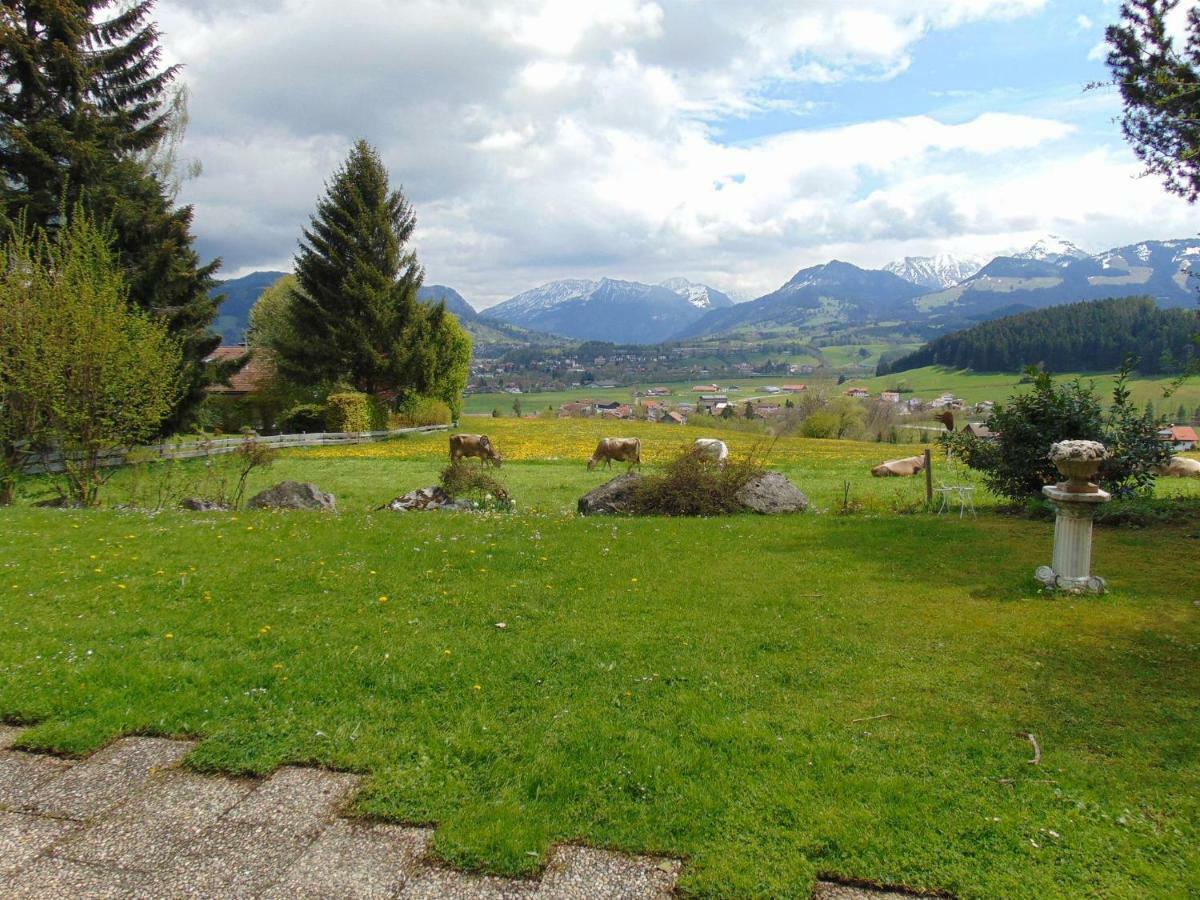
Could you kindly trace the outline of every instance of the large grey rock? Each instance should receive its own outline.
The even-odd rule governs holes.
[[[771,471],[765,473],[749,482],[739,490],[734,498],[748,510],[765,515],[796,513],[805,511],[808,505],[808,498],[781,473]]]
[[[578,511],[583,515],[606,514],[621,514],[630,512],[634,494],[642,476],[636,472],[630,472],[619,476],[585,494],[578,502]]]
[[[315,484],[287,481],[259,493],[247,502],[247,508],[285,509],[290,510],[318,510],[337,511],[334,495],[321,491]]]

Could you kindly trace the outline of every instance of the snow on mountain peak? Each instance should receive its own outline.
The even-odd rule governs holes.
[[[908,257],[885,265],[883,269],[917,285],[934,290],[942,290],[962,282],[976,273],[983,267],[985,261],[971,257],[959,257],[949,254],[937,254],[933,256],[917,257]]]
[[[1054,235],[1048,235],[1035,242],[1026,249],[1012,254],[1014,258],[1054,262],[1068,262],[1074,260],[1090,258],[1092,254],[1086,252],[1070,241]]]
[[[689,301],[697,309],[706,310],[733,305],[733,301],[725,294],[704,284],[696,283],[682,277],[674,277],[661,282],[659,286],[667,289]]]

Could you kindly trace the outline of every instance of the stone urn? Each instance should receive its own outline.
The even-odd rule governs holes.
[[[1058,470],[1067,480],[1058,484],[1058,489],[1066,493],[1083,494],[1094,494],[1099,492],[1099,486],[1092,482],[1102,463],[1111,455],[1102,443],[1086,440],[1066,440],[1052,444],[1048,456]]]

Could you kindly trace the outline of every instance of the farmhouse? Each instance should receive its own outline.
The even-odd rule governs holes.
[[[699,411],[704,412],[713,413],[716,406],[723,404],[728,406],[728,397],[724,394],[702,394],[697,405]]]
[[[579,401],[571,401],[563,404],[559,407],[558,414],[559,417],[585,417],[593,415],[596,409],[593,401],[587,400],[581,400]]]
[[[863,388],[851,388],[846,391],[846,396],[858,399],[866,399],[870,397],[870,392]]]
[[[664,424],[675,424],[682,425],[686,423],[686,417],[680,411],[668,411],[661,420]]]
[[[884,402],[894,404],[898,404],[902,401],[899,392],[893,391],[882,391],[879,398]]]
[[[259,350],[251,354],[248,362],[237,372],[230,376],[228,383],[211,385],[207,389],[209,393],[229,397],[242,397],[262,390],[274,376],[275,367],[269,351]],[[249,349],[243,345],[218,346],[203,362],[207,364],[240,360],[247,356]]]
[[[783,392],[792,394],[796,394],[808,391],[808,388],[806,384],[785,384],[782,388]]]
[[[712,394],[717,392],[721,389],[717,385],[713,384],[714,385],[701,385],[692,387],[692,392],[703,394]]]
[[[989,428],[987,424],[981,423],[968,423],[963,427],[962,432],[983,440],[994,440],[998,435]]]
[[[1199,439],[1196,430],[1191,427],[1173,425],[1159,431],[1159,439],[1168,443],[1173,451],[1188,451],[1195,450]]]

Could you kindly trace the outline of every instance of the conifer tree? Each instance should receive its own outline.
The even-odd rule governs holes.
[[[192,209],[171,207],[172,190],[149,163],[149,156],[168,134],[179,109],[168,96],[179,68],[162,66],[158,31],[152,19],[153,0],[118,4],[110,0],[5,0],[0,10],[0,234],[8,235],[19,229],[53,231],[62,224],[61,210],[79,208],[115,233],[114,251],[129,288],[131,302],[161,319],[184,350],[184,388],[171,425],[176,427],[201,399],[206,385],[230,374],[202,364],[220,340],[211,329],[220,302],[209,297],[219,261],[203,264],[193,249]]]
[[[295,264],[297,283],[289,305],[292,337],[276,348],[281,372],[298,383],[344,382],[363,392],[399,391],[411,387],[411,367],[415,348],[408,345],[410,337],[419,345],[418,330],[423,307],[418,304],[417,295],[424,273],[407,244],[416,225],[415,214],[401,192],[390,190],[386,169],[374,148],[360,139],[333,178],[304,233]]]

